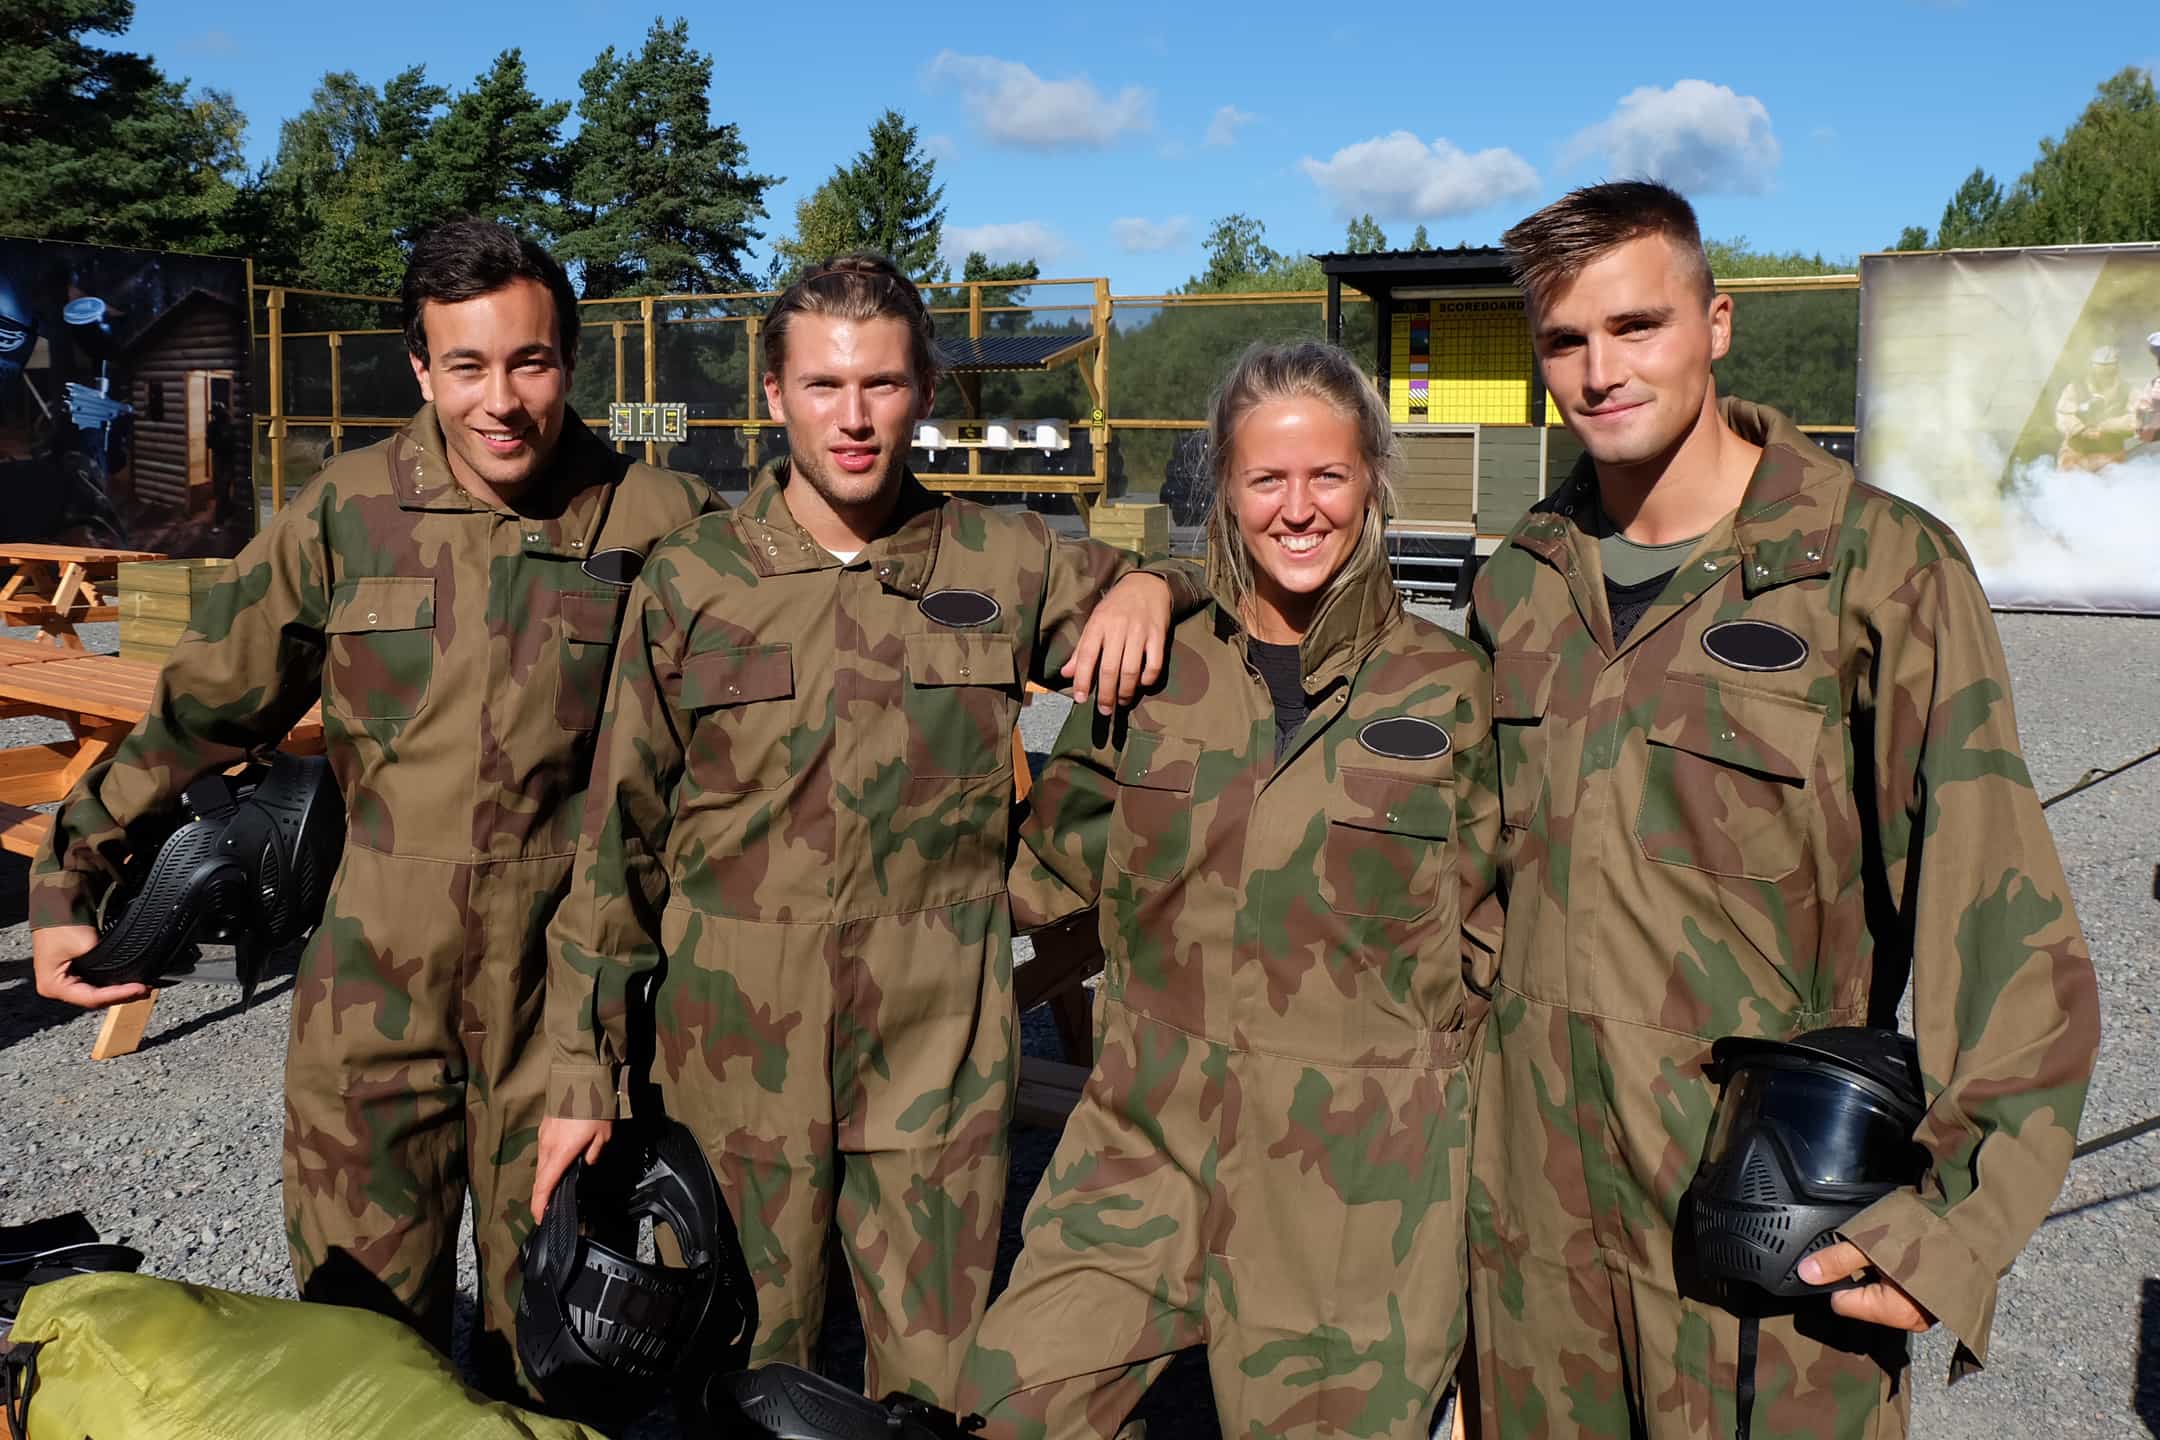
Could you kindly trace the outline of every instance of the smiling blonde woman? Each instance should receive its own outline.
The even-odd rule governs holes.
[[[1492,886],[1499,820],[1486,665],[1471,645],[1403,611],[1384,556],[1391,438],[1384,402],[1346,354],[1326,345],[1253,348],[1218,389],[1210,426],[1218,495],[1209,530],[1215,605],[1177,626],[1165,679],[1117,726],[1077,709],[1034,792],[1010,886],[1017,924],[1034,928],[1094,908],[1107,962],[1097,1021],[1097,1063],[1026,1220],[1027,1246],[968,1363],[969,1398],[999,1436],[1112,1436],[1176,1350],[1204,1344],[1225,1433],[1423,1435],[1464,1334],[1464,1208],[1472,1067],[1499,928]]]

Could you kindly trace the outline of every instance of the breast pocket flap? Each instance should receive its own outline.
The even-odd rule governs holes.
[[[680,697],[684,709],[696,711],[791,697],[793,693],[792,647],[786,643],[705,652],[687,657],[682,666]]]
[[[433,627],[435,580],[431,577],[365,577],[342,580],[335,585],[324,628],[327,634],[352,634],[429,628]]]
[[[1193,787],[1201,747],[1197,741],[1155,732],[1135,731],[1129,735],[1119,758],[1117,779],[1120,786],[1189,794]]]
[[[1012,686],[1018,678],[1012,637],[1002,634],[928,633],[904,637],[908,678],[914,685],[930,687],[962,685]]]
[[[1555,653],[1527,651],[1502,651],[1493,657],[1494,713],[1496,720],[1535,721],[1542,718],[1549,707],[1551,689],[1559,658]]]
[[[1805,782],[1825,727],[1825,711],[1807,701],[1735,689],[1715,682],[1684,677],[1669,677],[1662,688],[1657,713],[1648,737],[1651,743],[1688,752],[1716,762],[1796,782]]]

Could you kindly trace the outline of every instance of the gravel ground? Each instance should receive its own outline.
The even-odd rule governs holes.
[[[158,1275],[264,1293],[290,1294],[278,1200],[279,1080],[290,992],[278,983],[243,1014],[230,988],[182,984],[161,996],[145,1046],[135,1056],[97,1065],[87,1059],[99,1021],[37,999],[30,981],[22,859],[0,855],[0,1096],[10,1097],[10,1144],[0,1148],[0,1224],[81,1208],[110,1237],[140,1246]],[[1917,1347],[1914,1434],[1924,1440],[1981,1435],[2160,1435],[2160,1135],[2146,1135],[2076,1161],[2057,1207],[2003,1285],[1988,1371],[1946,1392],[1947,1341],[1931,1335]],[[2050,817],[2100,974],[2104,1043],[2083,1133],[2094,1138],[2160,1113],[2153,985],[2160,970],[2160,760],[2051,809]],[[1999,620],[2017,689],[2023,741],[2037,787],[2050,796],[2093,767],[2114,765],[2160,742],[2160,623],[2107,617],[2004,615]],[[1160,1434],[1200,1434],[1208,1408],[1204,1370],[1189,1361],[1173,1368],[1147,1405]],[[1006,1264],[1016,1244],[1018,1219],[1056,1137],[1043,1131],[1019,1133],[1006,1217]],[[1047,750],[1062,716],[1063,701],[1038,701],[1022,722],[1029,749]],[[53,722],[0,719],[0,746],[59,738]],[[860,1348],[843,1316],[831,1326],[829,1351],[844,1370]],[[1055,1033],[1039,1014],[1024,1027],[1029,1052],[1057,1055]],[[114,649],[114,627],[85,627],[93,649]]]

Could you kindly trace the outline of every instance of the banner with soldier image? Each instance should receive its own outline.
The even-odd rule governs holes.
[[[2160,244],[1871,255],[1862,259],[1859,467],[1861,476],[1942,516],[1968,546],[1992,603],[1998,607],[2160,613],[2160,569],[2150,561],[2149,520],[2160,498]]]
[[[250,464],[252,414],[247,265],[241,260],[0,237],[0,541],[36,541],[156,551],[175,556],[230,556],[255,531],[256,507]]]

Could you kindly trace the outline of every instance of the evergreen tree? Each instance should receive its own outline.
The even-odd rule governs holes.
[[[1924,226],[1908,226],[1903,228],[1898,239],[1891,249],[1895,251],[1923,251],[1931,248],[1929,234]]]
[[[239,147],[245,124],[229,96],[212,90],[190,100],[184,84],[170,81],[147,56],[93,46],[86,35],[123,35],[133,21],[133,0],[0,0],[0,232],[155,248],[232,249],[226,224],[243,176]]]
[[[1426,226],[1421,222],[1415,229],[1409,247],[1413,250],[1425,250],[1431,248]]]
[[[479,214],[532,232],[552,229],[554,192],[561,186],[560,128],[570,109],[567,102],[543,103],[531,92],[521,51],[513,49],[502,52],[470,89],[458,94],[415,147],[416,194],[411,222],[414,229],[457,215]]]
[[[580,269],[585,297],[749,289],[750,281],[742,267],[742,252],[760,233],[753,224],[766,214],[762,196],[775,179],[744,170],[746,151],[736,126],[712,123],[707,100],[713,61],[689,45],[687,21],[654,22],[638,55],[619,57],[611,45],[581,77],[580,132],[567,148],[567,184],[556,254]]]
[[[868,146],[796,207],[796,234],[777,243],[770,279],[776,286],[791,283],[811,264],[847,251],[868,250],[889,256],[906,275],[920,283],[942,280],[949,273],[941,258],[944,188],[935,183],[935,163],[919,146],[916,129],[890,108],[871,127]]]
[[[1361,254],[1380,252],[1388,248],[1387,236],[1369,212],[1351,221],[1347,228],[1344,249],[1346,253]]]

